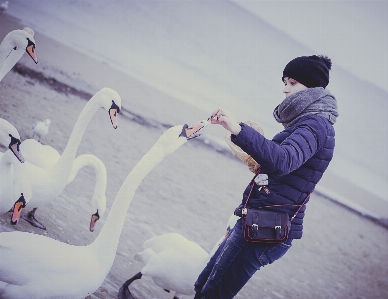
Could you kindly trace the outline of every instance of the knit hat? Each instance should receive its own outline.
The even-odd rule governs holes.
[[[292,60],[288,63],[284,69],[283,74],[282,81],[284,81],[284,77],[288,77],[293,79],[304,85],[309,88],[316,87],[321,87],[325,88],[329,82],[329,72],[332,64],[330,58],[320,55],[315,55],[311,56],[304,56],[298,57]]]

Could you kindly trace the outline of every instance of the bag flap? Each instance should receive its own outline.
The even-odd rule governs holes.
[[[247,225],[251,226],[255,224],[261,227],[268,227],[283,226],[281,227],[287,226],[290,221],[287,213],[283,213],[254,209],[248,209],[247,212],[246,218],[245,220]]]

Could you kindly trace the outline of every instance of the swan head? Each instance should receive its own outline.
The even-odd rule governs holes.
[[[22,209],[26,207],[26,201],[23,193],[20,193],[20,197],[19,198],[14,204],[12,211],[10,223],[13,225],[16,225],[19,221],[22,210]]]
[[[114,90],[109,88],[104,88],[97,92],[96,96],[98,96],[98,98],[102,100],[103,106],[108,112],[112,125],[116,130],[118,125],[117,120],[117,114],[120,112],[121,108],[121,98],[118,93]]]
[[[100,217],[98,210],[97,209],[96,213],[92,214],[90,224],[90,229],[89,227],[90,232],[93,232],[97,221],[101,218]]]
[[[165,155],[172,153],[189,140],[199,136],[198,132],[209,123],[206,121],[201,121],[191,126],[185,124],[172,127],[167,130],[160,136],[158,140],[154,146],[156,148]]]
[[[106,199],[105,194],[101,194],[103,195],[94,195],[92,199],[91,204],[92,213],[90,224],[90,229],[89,227],[90,232],[94,232],[95,226],[98,220],[104,215],[106,208]]]
[[[22,30],[14,30],[7,34],[6,38],[9,38],[11,41],[12,49],[8,56],[12,55],[13,51],[17,52],[20,51],[26,51],[27,53],[33,60],[37,65],[38,62],[37,57],[35,53],[35,47],[34,32],[31,28],[27,27],[26,27]]]
[[[32,191],[31,186],[29,182],[28,172],[24,170],[24,164],[20,164],[15,167],[15,173],[13,177],[13,198],[16,199],[13,206],[11,218],[11,224],[16,225],[19,221],[23,207],[24,209],[32,197]]]
[[[184,129],[184,125],[180,125],[169,128],[159,137],[153,148],[155,150],[160,154],[163,156],[166,156],[172,153],[180,147],[185,143],[186,143],[188,139],[184,136],[181,134]]]
[[[134,257],[135,260],[140,261],[146,264],[147,264],[149,260],[152,256],[156,254],[155,251],[150,248],[145,248],[143,251],[135,254]]]
[[[20,140],[20,136],[16,128],[11,124],[7,121],[3,119],[0,119],[0,143],[2,144],[12,151],[12,152],[21,163],[24,163],[24,158],[20,151],[20,146],[21,142]]]
[[[209,121],[207,120],[202,120],[190,126],[186,124],[183,127],[181,134],[181,136],[185,137],[189,140],[200,136],[199,131],[207,125],[209,124]]]

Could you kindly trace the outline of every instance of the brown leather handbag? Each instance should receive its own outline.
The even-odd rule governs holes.
[[[265,208],[288,206],[290,205],[276,205],[264,206],[260,208],[246,208],[255,183],[255,179],[258,175],[260,171],[260,168],[252,180],[252,187],[242,210],[242,220],[244,239],[249,242],[257,242],[273,244],[281,243],[287,240],[289,232],[291,228],[291,222],[296,216],[309,197],[312,191],[307,196],[301,205],[292,205],[293,206],[300,206],[291,218],[289,217],[288,213],[271,211],[265,210]]]

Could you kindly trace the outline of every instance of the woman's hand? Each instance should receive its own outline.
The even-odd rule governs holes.
[[[241,126],[239,124],[234,118],[229,111],[227,111],[221,108],[218,108],[213,112],[211,117],[210,120],[212,124],[218,124],[222,125],[222,126],[233,134],[238,135],[241,130]]]

